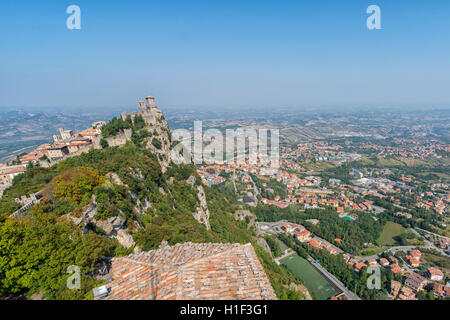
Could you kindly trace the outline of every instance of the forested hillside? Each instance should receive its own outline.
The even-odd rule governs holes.
[[[300,283],[290,272],[274,263],[269,254],[256,244],[256,233],[248,229],[245,221],[236,221],[232,214],[237,209],[237,204],[219,192],[202,186],[195,166],[168,164],[166,170],[162,170],[159,157],[147,145],[158,139],[162,131],[143,125],[140,118],[136,122],[113,120],[104,129],[108,136],[113,136],[125,127],[133,130],[132,139],[120,147],[110,147],[103,144],[102,148],[67,159],[50,168],[29,168],[24,175],[17,176],[13,183],[0,200],[0,296],[41,294],[46,299],[92,299],[92,288],[102,283],[95,275],[96,264],[101,258],[125,255],[138,251],[156,249],[164,239],[170,244],[187,242],[227,242],[252,243],[279,298],[286,299],[301,299],[302,295],[283,286],[292,283]],[[14,199],[40,191],[42,196],[39,202],[17,217],[9,216],[20,207]],[[81,268],[81,290],[71,290],[66,287],[67,268],[73,264]]]

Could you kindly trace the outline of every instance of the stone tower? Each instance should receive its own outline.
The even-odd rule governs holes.
[[[138,107],[140,112],[144,112],[146,111],[145,102],[141,100],[139,100],[138,103]]]
[[[146,105],[149,110],[157,108],[155,101],[155,98],[152,96],[148,96],[144,99],[146,99]]]

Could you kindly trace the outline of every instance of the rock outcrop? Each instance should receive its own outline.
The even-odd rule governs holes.
[[[194,218],[200,223],[204,225],[208,231],[210,229],[210,225],[209,220],[210,214],[207,203],[206,198],[205,192],[204,191],[203,186],[199,185],[197,188],[198,193],[197,194],[200,204],[197,208],[196,212],[193,213]]]
[[[135,243],[131,235],[127,233],[125,223],[126,223],[126,219],[119,216],[115,216],[107,219],[108,220],[100,220],[92,219],[91,222],[93,224],[97,227],[102,229],[109,238],[113,238],[117,239],[120,244],[125,248],[129,248],[135,245]]]

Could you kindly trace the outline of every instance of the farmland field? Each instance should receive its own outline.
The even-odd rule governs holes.
[[[301,257],[296,254],[293,254],[289,256],[280,260],[280,263],[285,266],[294,274],[301,279],[311,293],[313,293],[315,297],[321,300],[325,300],[340,293],[337,289],[332,286],[312,265],[310,265],[308,261]]]

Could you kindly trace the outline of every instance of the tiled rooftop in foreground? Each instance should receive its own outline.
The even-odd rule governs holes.
[[[251,244],[194,243],[189,242],[182,244],[177,244],[173,246],[163,246],[158,249],[122,257],[112,258],[109,276],[113,279],[106,286],[109,294],[101,299],[118,300],[137,300],[141,299],[182,300],[187,299],[198,300],[211,299],[215,300],[230,299],[276,299],[275,294]]]

